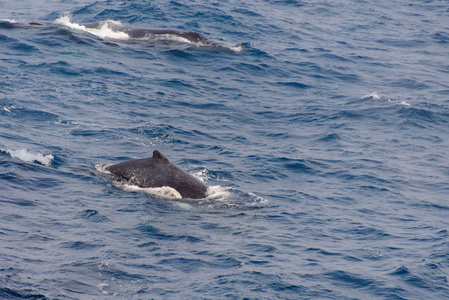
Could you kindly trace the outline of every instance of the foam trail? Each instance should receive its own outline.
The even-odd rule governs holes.
[[[49,166],[54,158],[55,157],[51,154],[47,155],[44,155],[40,153],[36,153],[23,148],[24,149],[14,150],[6,149],[8,150],[1,150],[4,152],[8,153],[12,158],[16,158],[26,162],[32,163],[37,162],[44,165]]]
[[[60,24],[73,29],[90,33],[103,39],[105,38],[123,40],[127,40],[130,38],[128,34],[124,32],[118,31],[114,31],[111,27],[111,25],[120,25],[121,23],[117,21],[109,20],[100,23],[99,28],[91,28],[84,26],[86,25],[81,25],[77,23],[72,23],[69,15],[64,15],[53,22],[56,24]]]

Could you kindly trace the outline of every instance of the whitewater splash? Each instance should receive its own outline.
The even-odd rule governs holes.
[[[98,27],[89,27],[75,23],[72,23],[69,15],[64,15],[53,22],[57,24],[63,25],[72,29],[87,32],[103,39],[129,40],[130,36],[127,33],[119,31],[114,31],[113,28],[114,25],[121,25],[121,23],[117,21],[109,20],[101,22]]]
[[[49,166],[55,157],[51,154],[46,155],[39,153],[34,152],[23,148],[24,149],[15,150],[5,149],[7,150],[1,149],[2,152],[6,152],[8,154],[13,158],[16,158],[29,163],[35,163],[35,162],[39,163],[43,165]]]
[[[360,98],[363,100],[377,100],[381,99],[376,92],[373,92],[373,93],[366,95]]]
[[[381,97],[375,92],[371,93],[360,98],[363,100],[381,100],[386,98]],[[404,100],[396,101],[389,98],[386,100],[390,103],[392,103],[395,105],[406,107],[410,107],[411,105],[407,102]]]

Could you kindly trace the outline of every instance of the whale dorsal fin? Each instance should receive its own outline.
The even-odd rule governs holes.
[[[165,161],[169,162],[169,160],[161,153],[157,150],[154,150],[153,153],[153,159],[156,159]]]

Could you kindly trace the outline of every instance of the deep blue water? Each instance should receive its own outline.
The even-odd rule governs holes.
[[[267,1],[90,1],[86,0],[0,1],[0,202],[0,299],[187,299],[449,299],[449,6],[447,1]],[[142,191],[129,191],[101,172],[101,166],[150,156],[155,149],[217,191],[216,197],[200,200],[168,199]],[[76,25],[111,20],[136,27],[159,27],[195,31],[225,46],[204,46],[181,41],[130,40],[99,36]],[[31,21],[44,22],[45,26],[26,26]]]

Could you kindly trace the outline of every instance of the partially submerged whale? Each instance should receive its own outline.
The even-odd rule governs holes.
[[[146,41],[150,43],[178,43],[192,45],[196,47],[210,47],[227,51],[240,52],[244,50],[243,44],[231,44],[221,41],[212,40],[207,38],[198,32],[166,28],[144,27],[140,27],[129,25],[124,25],[119,21],[109,20],[88,24],[79,24],[70,21],[70,16],[66,15],[54,20],[53,24],[62,25],[71,29],[87,32],[101,38],[116,41],[130,42],[141,41]],[[47,26],[52,26],[52,23],[30,22],[26,25],[34,27]],[[23,24],[14,24],[15,27],[23,27]]]
[[[89,32],[89,29],[98,30],[106,29],[116,33],[124,33],[126,37],[133,39],[144,39],[148,40],[177,38],[184,39],[189,42],[199,44],[208,45],[212,45],[217,43],[208,39],[199,33],[191,31],[187,31],[175,29],[165,28],[140,27],[130,26],[125,26],[120,22],[111,20],[89,24],[81,24],[72,23],[66,18],[62,17],[55,22],[70,27],[74,27],[79,29],[86,28]],[[30,22],[27,24],[34,26],[42,26],[47,25],[46,23],[36,22]]]
[[[152,157],[148,158],[131,160],[105,167],[105,170],[110,172],[122,181],[144,188],[154,188],[167,186],[176,190],[184,198],[199,199],[207,197],[207,186],[199,180],[176,166],[157,150],[155,150]]]

